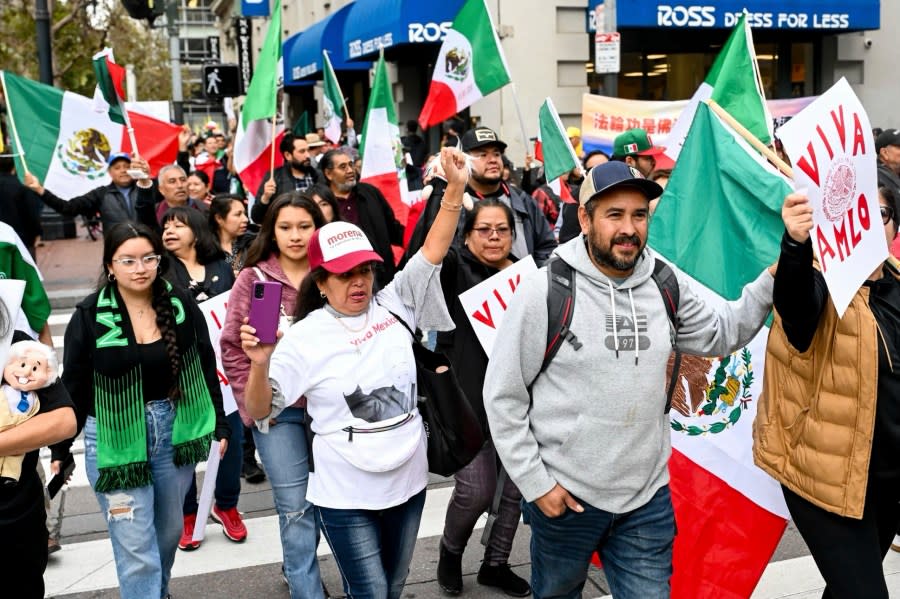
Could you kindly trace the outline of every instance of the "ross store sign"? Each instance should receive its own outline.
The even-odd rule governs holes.
[[[408,28],[408,41],[411,43],[421,43],[442,41],[453,22],[444,22],[438,23],[430,22],[428,23],[409,23]]]
[[[813,30],[829,31],[880,29],[880,0],[764,0],[677,1],[617,0],[616,5],[617,28],[732,28],[746,8],[750,27],[762,29]],[[588,32],[594,32],[595,22],[592,13],[603,0],[590,0],[588,10]]]

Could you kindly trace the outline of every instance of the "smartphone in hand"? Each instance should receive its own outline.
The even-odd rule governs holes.
[[[262,343],[272,344],[276,342],[276,334],[279,326],[282,287],[281,283],[273,281],[255,281],[253,285],[249,314],[249,324],[256,329],[256,335]]]
[[[49,482],[48,481],[47,489],[50,499],[54,498],[61,488],[68,480],[72,474],[75,468],[74,457],[70,452],[67,457],[62,463],[60,467],[60,472],[53,476]]]

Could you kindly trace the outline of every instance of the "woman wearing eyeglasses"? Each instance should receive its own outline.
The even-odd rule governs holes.
[[[480,420],[486,439],[490,438],[483,402],[482,391],[488,359],[459,300],[459,295],[514,263],[517,258],[511,254],[514,234],[514,215],[508,206],[496,198],[487,198],[476,203],[468,213],[463,228],[464,247],[460,249],[451,248],[443,263],[441,282],[446,303],[456,326],[454,331],[438,333],[437,348],[445,353],[458,373],[464,373],[459,382]],[[456,483],[447,511],[441,543],[437,577],[439,585],[446,593],[457,594],[462,591],[461,561],[463,552],[477,520],[491,505],[497,482],[497,456],[493,445],[489,440],[473,461],[455,475]],[[528,582],[510,571],[508,560],[521,511],[521,496],[517,488],[507,479],[503,490],[500,514],[492,530],[477,580],[482,585],[498,587],[511,596],[526,596],[531,592]]]
[[[85,298],[77,307],[66,330],[63,381],[76,406],[79,428],[84,428],[86,473],[108,523],[122,599],[165,598],[182,525],[182,505],[196,463],[207,458],[212,438],[220,440],[224,455],[230,430],[223,412],[214,355],[204,318],[189,293],[171,285],[159,277],[160,267],[165,267],[164,250],[160,237],[144,225],[121,223],[107,231],[104,239],[103,272],[98,291]],[[64,455],[72,441],[54,450]]]
[[[888,598],[882,564],[895,533],[900,515],[900,314],[900,272],[892,258],[879,265],[858,290],[842,316],[838,316],[818,264],[813,264],[812,209],[806,197],[793,193],[786,198],[781,212],[786,227],[774,285],[775,320],[768,339],[763,392],[754,424],[754,461],[782,484],[786,504],[825,581],[824,598]],[[898,235],[897,203],[888,194],[879,193],[880,214],[887,245]],[[878,212],[865,219],[876,228]]]

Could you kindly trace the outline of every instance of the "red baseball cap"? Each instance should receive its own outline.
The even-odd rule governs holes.
[[[357,266],[366,262],[383,262],[382,258],[374,250],[366,235],[355,225],[342,221],[327,224],[313,232],[308,249],[308,259],[310,270],[320,267],[331,273],[342,273],[350,271]]]

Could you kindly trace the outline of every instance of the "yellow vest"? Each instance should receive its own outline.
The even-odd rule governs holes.
[[[778,313],[768,336],[763,387],[753,427],[753,456],[757,465],[793,492],[825,510],[846,517],[861,519],[863,514],[877,403],[878,351],[879,334],[874,316],[868,305],[869,287],[862,286],[840,320],[830,297],[808,350],[800,354],[788,341]]]

